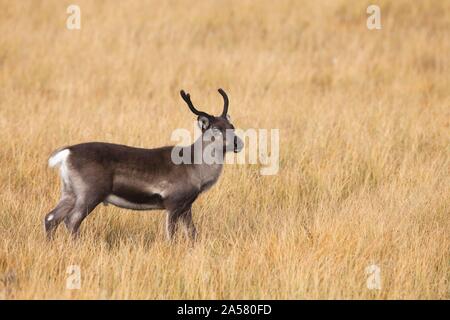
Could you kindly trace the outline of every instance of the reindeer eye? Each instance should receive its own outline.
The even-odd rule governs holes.
[[[220,129],[216,128],[212,128],[213,133],[216,134],[221,134],[222,133]]]

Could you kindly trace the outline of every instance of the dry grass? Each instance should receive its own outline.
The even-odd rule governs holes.
[[[0,295],[4,298],[202,298],[373,299],[449,299],[450,195],[449,154],[450,84],[450,1],[378,1],[382,10],[382,31],[369,31],[366,27],[368,1],[149,1],[76,1],[82,9],[82,30],[70,31],[65,28],[66,7],[75,1],[2,1],[0,5]],[[177,94],[180,88],[188,89],[199,105],[212,112],[219,112],[222,103],[215,90],[224,86],[231,98],[230,114],[240,128],[280,128],[281,152],[279,175],[259,176],[259,166],[227,166],[218,184],[196,202],[193,214],[202,238],[192,249],[183,240],[172,246],[165,241],[163,212],[133,212],[111,207],[100,207],[82,224],[82,238],[72,243],[63,226],[52,244],[45,242],[41,219],[59,199],[58,174],[45,167],[49,153],[59,146],[93,140],[150,147],[170,144],[170,133],[177,128],[192,128],[192,116]],[[82,269],[82,290],[66,290],[66,267],[77,263]],[[382,290],[367,290],[365,268],[373,263],[381,267]]]

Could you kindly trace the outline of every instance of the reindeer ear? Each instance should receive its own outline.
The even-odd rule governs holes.
[[[203,116],[199,116],[198,119],[198,125],[200,129],[205,130],[209,127],[209,119],[207,117]]]

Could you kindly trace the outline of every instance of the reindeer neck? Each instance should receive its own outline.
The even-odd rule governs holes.
[[[197,164],[194,163],[195,169],[196,172],[201,181],[202,189],[206,190],[215,183],[218,179],[222,171],[223,167],[223,161],[219,161],[218,163],[209,163],[205,162],[203,157],[201,163]],[[201,152],[203,153],[205,149],[208,145],[213,143],[208,141],[203,141],[202,137],[201,137],[196,141],[190,147],[193,156],[195,152]],[[198,144],[202,144],[200,149]]]

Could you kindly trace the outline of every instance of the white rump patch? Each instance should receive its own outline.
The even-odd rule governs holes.
[[[53,214],[50,214],[47,219],[47,221],[49,221],[53,220],[54,217]]]
[[[64,149],[54,154],[49,158],[48,163],[49,166],[52,167],[58,166],[65,162],[67,158],[70,153],[70,150],[68,149]]]
[[[65,183],[69,184],[69,175],[67,163],[67,159],[70,154],[70,150],[68,149],[64,149],[62,150],[57,152],[50,157],[48,161],[48,166],[53,167],[59,166],[60,168],[60,173],[61,177]]]

